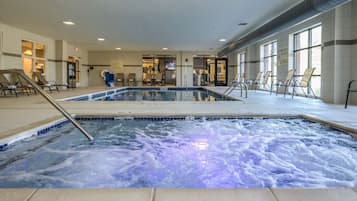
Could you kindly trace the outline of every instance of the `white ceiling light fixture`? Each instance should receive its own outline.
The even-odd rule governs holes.
[[[227,40],[228,39],[222,38],[218,40],[220,41],[218,42],[226,42]]]
[[[64,21],[62,23],[69,26],[73,26],[76,24],[72,21],[68,20]]]
[[[105,38],[97,38],[98,41],[105,41]]]
[[[120,47],[118,47],[114,49],[118,50],[122,50],[121,49]]]
[[[168,48],[161,48],[164,50],[168,50]]]

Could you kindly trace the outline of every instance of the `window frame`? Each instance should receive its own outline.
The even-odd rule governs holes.
[[[21,39],[21,44],[20,42],[21,48],[21,60],[25,59],[24,58],[33,60],[32,61],[31,71],[31,75],[34,71],[35,73],[36,67],[36,63],[37,61],[41,61],[44,63],[43,72],[44,73],[46,72],[47,60],[46,58],[47,54],[47,44],[45,43],[32,40],[26,39]],[[27,55],[23,53],[23,49],[22,46],[23,42],[28,42],[32,43],[32,55]],[[44,46],[44,56],[42,57],[37,57],[36,50],[36,45],[39,44],[40,44]],[[23,65],[22,68],[23,70]]]
[[[260,70],[263,74],[264,75],[268,70],[265,65],[266,65],[266,60],[269,60],[270,58],[270,63],[271,69],[269,70],[273,73],[271,73],[271,78],[269,78],[269,83],[276,82],[277,76],[277,70],[278,64],[277,66],[278,58],[278,40],[276,39],[265,43],[260,46],[261,48],[261,61]],[[266,56],[265,53],[265,48],[270,45],[271,45],[271,50]],[[274,48],[275,46],[275,50]]]
[[[297,62],[298,62],[297,57],[297,53],[308,50],[307,51],[308,60],[307,63],[307,68],[310,69],[312,68],[312,57],[313,49],[318,48],[320,48],[322,53],[323,42],[322,44],[322,30],[321,32],[321,43],[318,45],[313,45],[313,43],[312,30],[313,30],[319,27],[322,29],[322,24],[318,24],[314,25],[299,31],[292,34],[293,38],[293,69],[297,72],[298,65]],[[297,49],[297,37],[300,33],[301,34],[305,32],[309,33],[308,34],[308,43],[307,47]],[[298,77],[302,77],[304,72],[298,72],[300,73],[293,76]],[[308,87],[307,92],[307,94],[311,95],[311,91]],[[313,77],[321,77],[321,75],[314,74]],[[322,55],[320,59],[322,60]],[[299,71],[301,70],[300,68]]]
[[[293,35],[293,56],[294,60],[293,64],[293,68],[296,70],[297,65],[296,60],[296,52],[300,52],[306,50],[308,50],[308,68],[311,68],[312,66],[312,61],[311,57],[312,49],[319,47],[322,48],[322,42],[318,45],[312,45],[312,30],[319,27],[322,27],[321,23],[317,25],[313,26],[295,33]],[[297,49],[296,46],[296,36],[300,34],[305,32],[308,32],[308,47],[304,48]],[[300,76],[302,75],[298,75],[296,76]]]

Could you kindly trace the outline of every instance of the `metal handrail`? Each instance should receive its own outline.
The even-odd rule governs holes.
[[[347,93],[346,97],[345,108],[346,110],[348,106],[349,96],[351,92],[355,92],[355,90],[353,89],[351,89],[353,83],[357,83],[357,80],[351,80],[348,85]]]
[[[240,86],[241,96],[242,98],[243,94],[243,89],[245,92],[245,98],[248,98],[248,86],[247,84],[243,82],[239,82],[235,80],[233,82],[232,80],[232,85],[227,89],[224,91],[223,95],[227,96],[231,94],[238,86]]]
[[[7,70],[0,70],[0,73],[16,73],[24,79],[31,84],[31,86],[39,92],[49,103],[53,106],[66,118],[77,128],[78,128],[83,135],[90,141],[93,141],[94,139],[75,119],[61,106],[49,95],[39,86],[31,79],[27,76],[25,75],[23,71],[16,69],[11,69]]]

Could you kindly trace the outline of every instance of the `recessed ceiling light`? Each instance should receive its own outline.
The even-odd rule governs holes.
[[[97,38],[98,41],[105,41],[105,38]]]
[[[168,50],[168,48],[161,48],[164,50]]]
[[[245,22],[244,22],[240,23],[239,22],[238,26],[245,26],[249,24]]]
[[[222,38],[218,40],[221,42],[226,42],[228,40],[224,38]]]
[[[69,21],[63,21],[62,23],[66,25],[72,26],[76,24],[75,23],[71,21],[67,20]]]
[[[122,50],[121,49],[120,47],[118,47],[114,49],[118,50]]]

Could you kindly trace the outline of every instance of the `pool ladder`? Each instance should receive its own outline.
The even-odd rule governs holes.
[[[31,79],[27,76],[25,75],[23,71],[16,69],[10,69],[8,70],[0,70],[0,73],[14,73],[20,76],[24,79],[36,90],[53,106],[67,119],[77,128],[78,128],[81,133],[90,141],[93,141],[94,139],[75,119],[61,106],[46,92]]]
[[[239,96],[243,97],[243,89],[245,93],[245,98],[248,98],[248,85],[245,83],[244,82],[232,81],[232,83],[230,87],[223,93],[224,96],[228,96],[230,94],[238,87],[239,87],[241,93],[240,93],[241,95]]]

